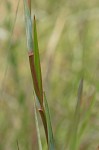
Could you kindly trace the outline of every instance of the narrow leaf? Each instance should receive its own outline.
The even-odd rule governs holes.
[[[36,105],[34,101],[34,107],[35,117],[36,127],[38,140],[39,150],[42,150],[41,138],[40,137],[40,132],[38,124],[38,120],[37,116]]]
[[[79,131],[79,136],[78,134],[79,137],[78,138],[80,142],[80,140],[88,124],[89,119],[91,115],[92,110],[95,102],[95,91],[91,97],[90,96],[90,101],[91,101],[86,113],[85,113],[84,117],[85,116],[83,121],[81,125],[81,127]],[[78,143],[79,143],[79,142],[78,142]]]
[[[17,150],[21,150],[19,148],[19,144],[17,140]]]
[[[36,24],[35,15],[34,17],[34,22],[33,27],[33,31],[34,45],[34,61],[36,72],[38,84],[41,97],[40,96],[41,100],[39,101],[42,101],[43,104],[43,96],[42,83],[41,69],[40,62],[39,50],[38,45],[37,33]]]
[[[77,144],[77,134],[79,122],[80,116],[80,109],[82,96],[83,84],[83,78],[80,82],[78,90],[78,98],[75,112],[74,117],[73,123],[72,126],[72,133],[71,137],[72,135],[71,139],[70,150],[76,150]]]
[[[41,96],[39,88],[38,83],[36,72],[36,69],[34,63],[34,56],[33,52],[30,56],[29,54],[29,59],[31,71],[33,82],[35,91],[37,98],[37,100],[39,100],[40,105],[43,106],[41,99]]]
[[[48,142],[48,136],[47,125],[46,118],[45,114],[44,107],[41,106],[37,96],[36,95],[33,89],[33,94],[35,97],[34,96],[35,102],[35,104],[37,109],[40,114],[44,128],[46,137],[47,144]]]
[[[3,87],[5,82],[6,84],[6,78],[9,64],[8,61],[10,52],[9,54],[9,52],[12,46],[12,42],[13,34],[15,26],[15,25],[17,18],[19,8],[20,0],[18,0],[16,11],[14,21],[11,28],[11,30],[10,34],[11,32],[8,43],[10,45],[7,45],[7,50],[8,54],[6,64],[7,62],[5,69],[3,79],[0,81],[2,81],[0,89],[0,98],[2,93],[3,93]]]
[[[34,86],[35,91],[36,95],[37,96],[40,103],[41,104],[42,104],[41,101],[41,95],[39,87],[37,75],[36,70],[36,66],[34,62],[34,58],[33,45],[32,30],[32,24],[30,10],[30,1],[24,0],[24,6],[25,20],[26,27],[27,39],[27,44],[29,57],[30,65],[31,72]]]
[[[48,135],[48,144],[49,150],[55,150],[54,141],[52,129],[50,117],[50,114],[48,105],[47,100],[45,94],[44,92],[44,97],[45,111],[47,123]]]

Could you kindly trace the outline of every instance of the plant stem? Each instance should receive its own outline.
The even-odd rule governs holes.
[[[31,15],[31,0],[28,0],[28,5],[30,12]]]

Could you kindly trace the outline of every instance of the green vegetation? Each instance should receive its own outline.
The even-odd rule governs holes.
[[[12,149],[20,150],[65,150],[97,150],[99,145],[99,112],[98,108],[99,104],[99,96],[98,92],[99,82],[98,76],[99,72],[98,65],[98,44],[99,36],[98,32],[99,20],[98,9],[99,5],[96,0],[88,1],[79,0],[71,1],[58,0],[52,1],[46,1],[34,0],[31,4],[31,0],[23,0],[22,4],[20,0],[14,2],[11,0],[0,2],[0,9],[2,12],[0,15],[1,20],[0,27],[0,67],[0,121],[0,150],[14,150]]]

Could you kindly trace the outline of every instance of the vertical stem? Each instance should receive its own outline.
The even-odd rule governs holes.
[[[47,124],[46,120],[45,113],[42,101],[41,102],[42,98],[41,100],[40,90],[39,90],[37,78],[34,64],[34,55],[32,51],[30,51],[32,52],[28,54],[29,56],[30,67],[33,81],[34,85],[35,92],[37,96],[40,101],[41,107],[40,109],[37,108],[41,116],[42,121],[44,126],[45,133],[47,142],[48,144],[48,137]]]
[[[29,52],[31,53],[28,53],[29,57],[30,67],[33,81],[35,90],[35,92],[39,100],[42,107],[43,107],[42,100],[39,88],[38,83],[36,72],[34,62],[34,56],[33,52]]]
[[[30,12],[31,15],[31,0],[28,0],[28,5]]]
[[[40,89],[39,89],[37,77],[34,63],[34,55],[32,49],[28,54],[29,58],[30,66],[32,77],[34,84],[35,91],[38,98],[40,100],[41,108],[39,109],[38,110],[40,114],[44,127],[46,137],[47,143],[48,145],[48,134],[47,125],[45,113],[43,105],[43,100],[42,93],[40,93]],[[31,0],[27,0],[28,5],[30,13],[31,16]],[[35,17],[34,18],[35,20]]]
[[[46,118],[45,114],[44,109],[38,109],[39,112],[43,123],[45,132],[47,144],[48,144],[48,132],[47,125]]]

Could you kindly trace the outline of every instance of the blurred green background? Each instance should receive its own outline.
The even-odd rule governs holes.
[[[95,92],[95,103],[93,108],[84,133],[80,141],[79,150],[97,150],[99,143],[99,70],[99,0],[92,0],[88,1],[84,0],[32,0],[32,18],[35,14],[37,21],[37,25],[39,46],[43,80],[44,89],[45,89],[49,105],[56,147],[57,150],[67,150],[70,129],[69,129],[74,113],[77,100],[77,93],[79,82],[82,77],[82,73],[84,76],[84,86],[82,102],[82,112],[80,122],[82,122],[85,112],[88,111],[92,98]],[[0,150],[17,150],[17,140],[19,144],[20,150],[38,150],[38,146],[34,116],[33,93],[33,88],[27,52],[26,40],[23,3],[21,0],[19,7],[12,37],[11,34],[15,18],[18,1],[8,0],[1,0],[0,3]],[[42,124],[39,118],[40,130],[42,139],[43,149],[46,150],[46,142]]]

